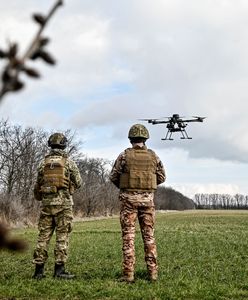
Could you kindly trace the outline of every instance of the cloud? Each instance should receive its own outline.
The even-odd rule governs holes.
[[[212,183],[208,184],[189,184],[185,185],[177,184],[172,184],[173,188],[178,191],[192,199],[194,199],[194,195],[197,194],[227,194],[234,195],[240,193],[240,189],[239,186],[230,184],[219,184]]]

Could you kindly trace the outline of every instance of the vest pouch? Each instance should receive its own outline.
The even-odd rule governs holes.
[[[157,188],[157,184],[156,175],[151,173],[144,172],[138,171],[132,171],[129,173],[125,173],[121,174],[120,179],[120,188],[124,189],[133,190],[154,190]]]
[[[41,188],[41,192],[45,194],[54,194],[58,192],[56,191],[58,191],[56,186],[42,186]]]
[[[119,185],[120,189],[124,189],[129,187],[129,174],[127,173],[122,173],[120,176],[120,183]]]
[[[129,185],[131,189],[136,189],[147,190],[156,189],[156,185],[154,185],[154,174],[150,173],[137,171],[138,172],[133,171],[131,173],[130,171],[129,181]]]
[[[68,170],[66,168],[66,158],[59,156],[47,156],[45,160],[45,164],[43,176],[43,187],[47,192],[44,191],[44,193],[57,193],[59,189],[69,189],[69,183],[70,183]]]

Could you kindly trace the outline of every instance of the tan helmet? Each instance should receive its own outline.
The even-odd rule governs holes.
[[[144,125],[140,124],[134,124],[130,129],[128,135],[129,140],[131,138],[140,138],[149,139],[149,133],[147,129]]]
[[[65,149],[67,145],[67,139],[64,135],[63,133],[55,133],[51,135],[48,140],[48,146],[52,148],[54,148]]]

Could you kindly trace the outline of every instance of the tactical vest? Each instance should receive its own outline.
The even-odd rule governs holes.
[[[47,156],[45,159],[44,165],[43,178],[42,182],[41,191],[44,193],[57,193],[59,189],[69,189],[69,173],[66,168],[66,158],[62,156]]]
[[[130,148],[125,150],[125,159],[126,163],[124,169],[124,173],[121,174],[120,179],[120,189],[124,189],[128,191],[153,191],[157,188],[157,184],[156,173],[157,163],[155,154],[152,150],[142,149],[136,149]]]

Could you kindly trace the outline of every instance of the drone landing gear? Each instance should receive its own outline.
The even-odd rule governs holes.
[[[172,133],[178,131],[180,131],[182,135],[181,139],[192,139],[192,137],[189,137],[185,129],[178,130],[179,129],[172,131],[173,130],[168,130],[164,139],[163,137],[161,140],[175,140],[172,137]]]
[[[192,139],[192,137],[189,137],[185,129],[183,130],[181,130],[182,135],[181,139]]]
[[[174,140],[170,137],[172,136],[172,132],[168,130],[164,139],[163,137],[161,140]],[[169,137],[168,138],[168,136],[169,136]]]

